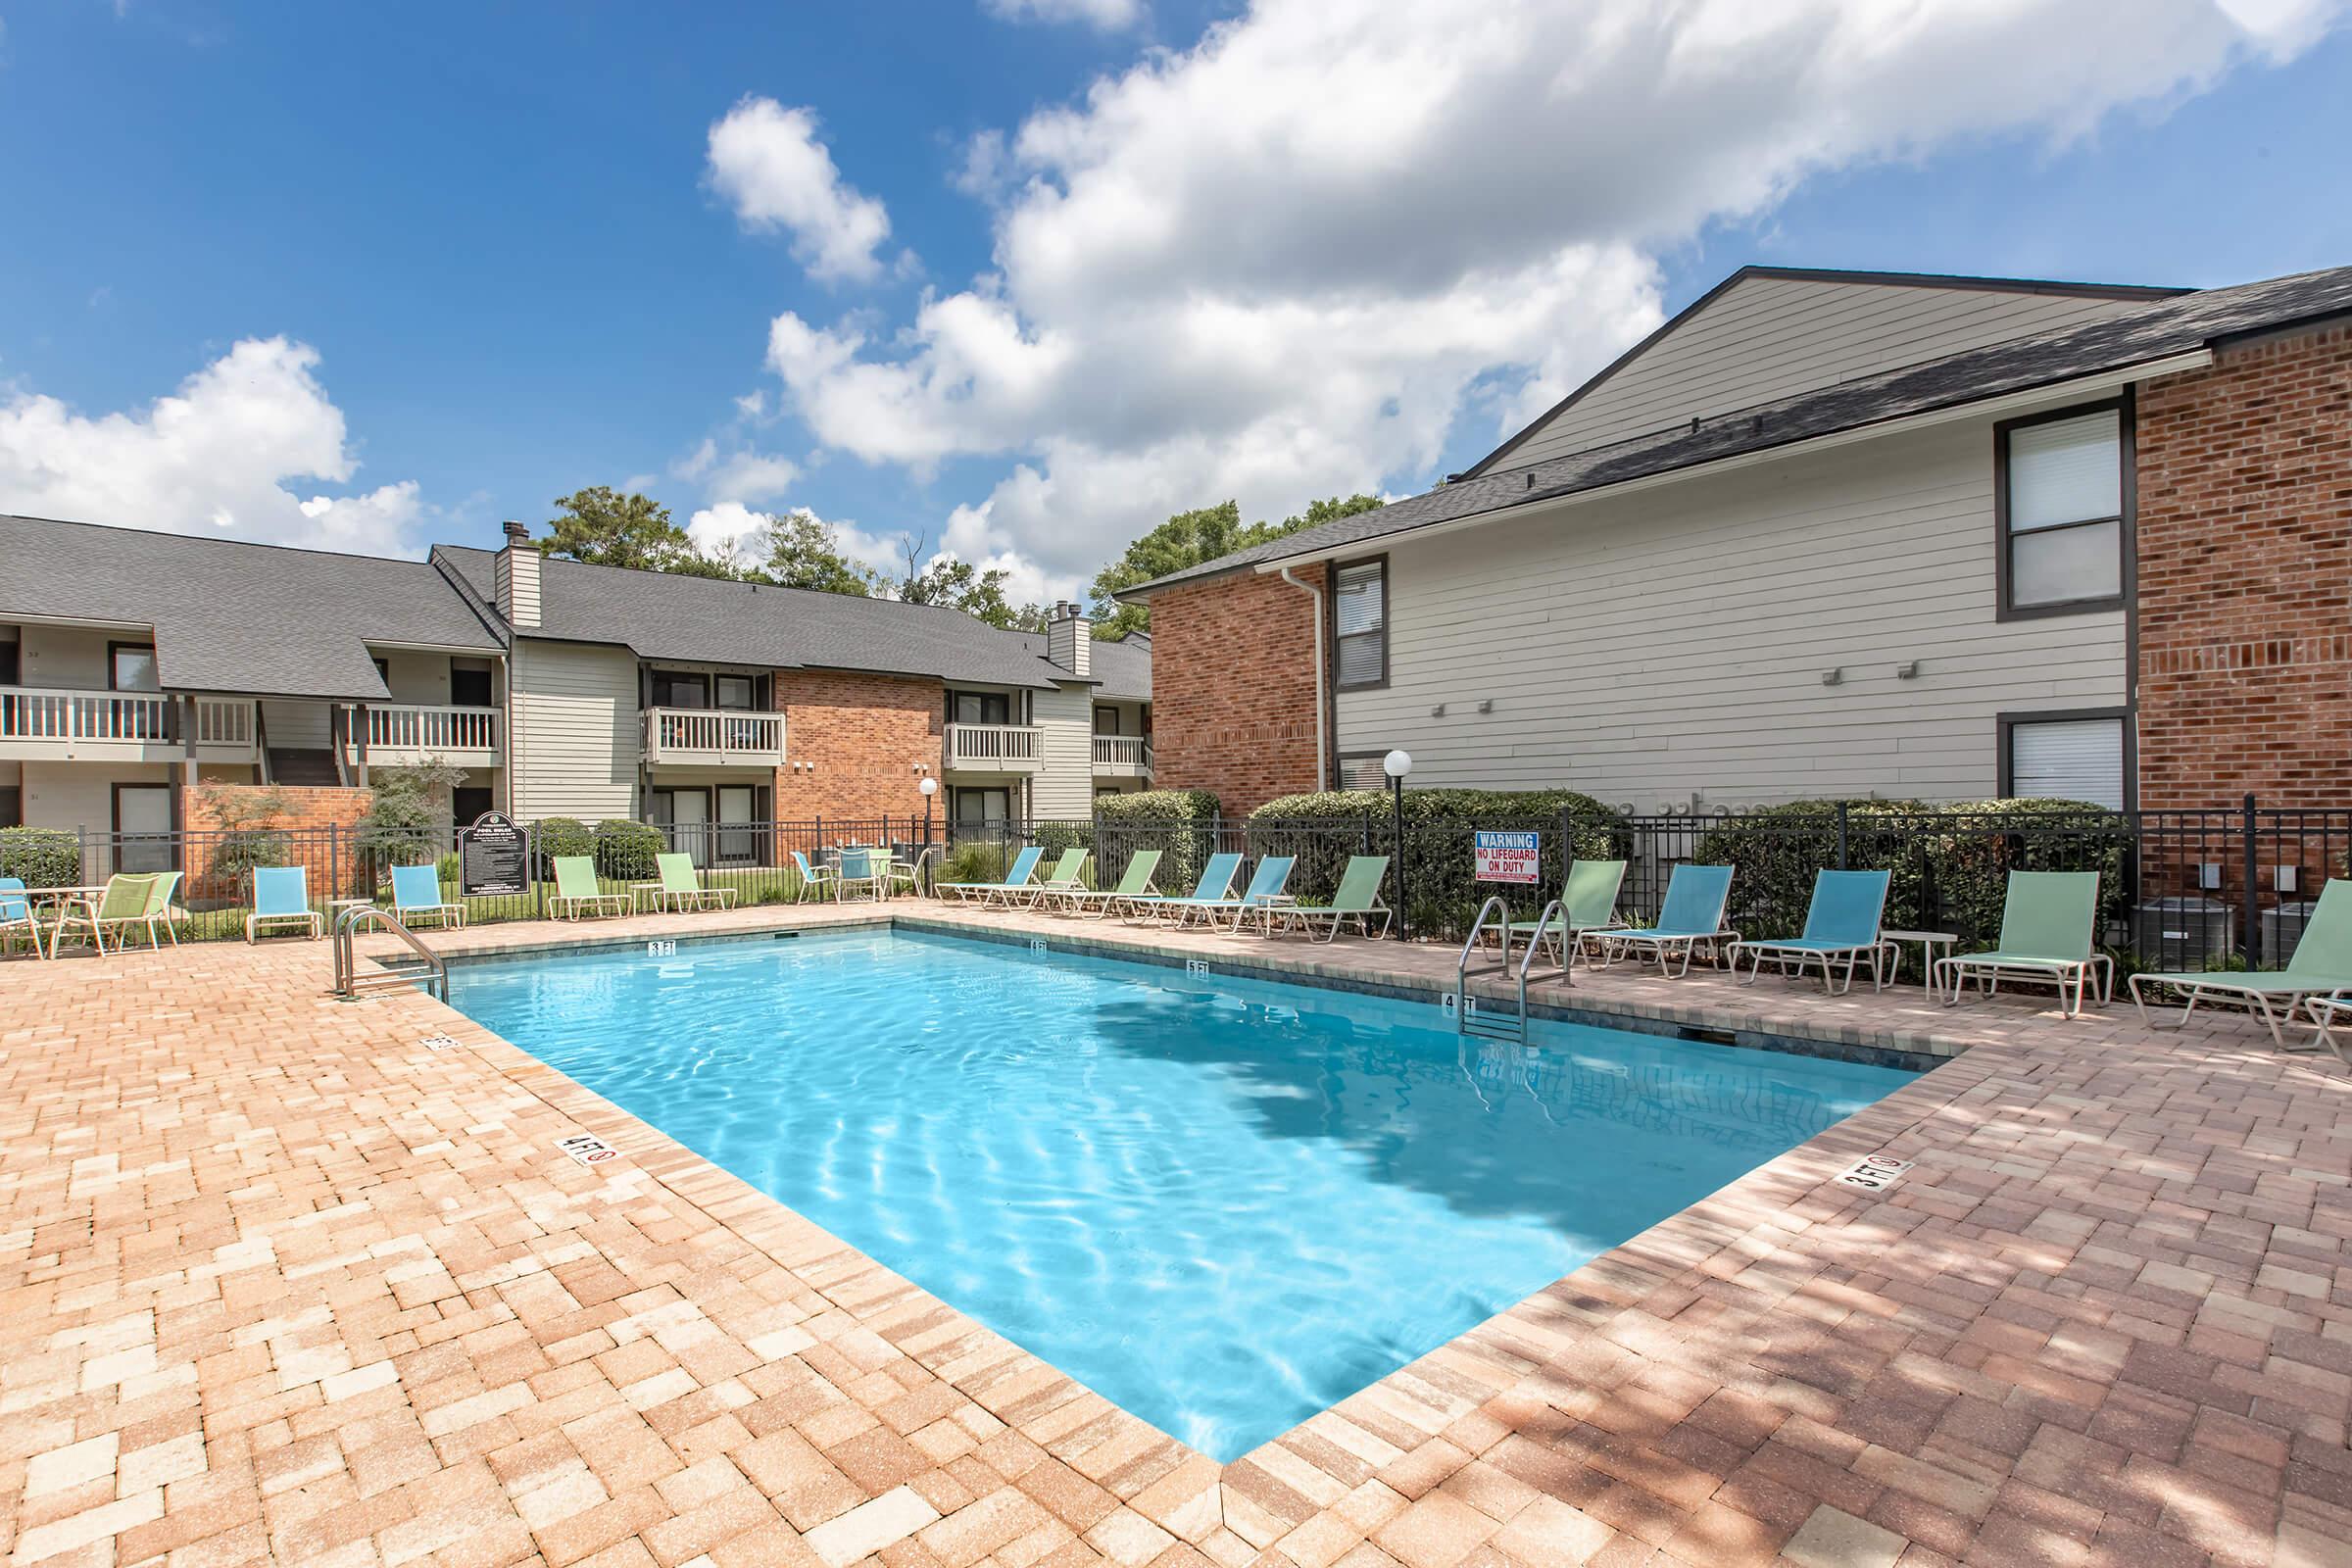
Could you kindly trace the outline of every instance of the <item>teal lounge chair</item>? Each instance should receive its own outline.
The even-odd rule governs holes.
[[[23,897],[27,885],[20,876],[0,876],[0,956],[5,956],[17,939],[29,940],[35,957],[47,957],[41,942],[41,932],[29,899]]]
[[[1296,858],[1288,856],[1262,856],[1243,895],[1239,898],[1191,899],[1167,901],[1158,907],[1179,928],[1197,916],[1213,930],[1220,916],[1232,915],[1234,931],[1239,932],[1245,919],[1251,914],[1259,915],[1269,936],[1275,910],[1292,903],[1285,891]]]
[[[1335,941],[1344,923],[1353,919],[1360,934],[1368,939],[1387,936],[1394,914],[1380,894],[1390,861],[1387,856],[1351,856],[1329,906],[1285,906],[1273,913],[1285,930],[1295,927],[1312,936],[1318,922],[1328,925],[1322,941]],[[1375,914],[1382,920],[1376,933],[1369,924]]]
[[[1736,942],[1731,949],[1732,967],[1737,971],[1741,956],[1751,957],[1751,972],[1744,984],[1754,985],[1766,960],[1778,961],[1785,975],[1802,976],[1810,964],[1819,961],[1828,993],[1840,996],[1850,992],[1858,964],[1867,956],[1876,992],[1885,987],[1889,947],[1880,935],[1891,874],[1885,870],[1822,870],[1818,871],[1802,934],[1795,938]],[[1834,977],[1833,965],[1843,959],[1842,982]]]
[[[2214,1002],[2242,1004],[2261,1018],[2281,1050],[2328,1049],[2350,1062],[2331,1026],[2340,1021],[2332,1008],[2309,1007],[2309,1015],[2322,1027],[2309,1046],[2289,1047],[2279,1027],[2314,998],[2331,1001],[2352,993],[2352,881],[2338,878],[2328,880],[2284,967],[2278,972],[2151,972],[2130,976],[2127,989],[2142,1020],[2154,1027],[2181,1027],[2201,1003]],[[2167,1026],[2150,1017],[2143,986],[2179,992],[2185,1001],[2180,1018]]]
[[[1039,847],[1028,847],[1019,852],[1003,881],[992,883],[938,883],[934,891],[943,896],[952,893],[961,902],[970,903],[976,900],[984,906],[1001,900],[1008,904],[1014,895],[1026,895],[1032,891],[1031,881],[1043,852]]]
[[[2051,983],[2057,987],[2063,1016],[2080,1016],[2090,982],[2097,976],[2096,998],[2104,1004],[2111,996],[2113,960],[2093,950],[2099,880],[2097,872],[2013,871],[2009,875],[1998,946],[1991,951],[1937,959],[1931,972],[1932,986],[1947,980],[1951,989],[1944,1005],[1957,1005],[1967,978],[1975,977],[1983,995],[1994,995],[2002,978]]]
[[[558,892],[547,901],[553,918],[579,918],[583,910],[593,914],[623,914],[628,911],[629,896],[621,892],[606,892],[599,886],[592,859],[585,856],[552,858]]]
[[[1144,897],[1157,897],[1152,879],[1162,856],[1162,851],[1154,849],[1137,852],[1130,858],[1117,885],[1106,891],[1077,887],[1057,890],[1042,902],[1056,912],[1073,914],[1088,911],[1097,919],[1113,912],[1123,904]]]
[[[1740,937],[1738,931],[1726,927],[1724,913],[1735,869],[1728,865],[1678,864],[1673,868],[1656,926],[1648,928],[1611,930],[1595,934],[1605,966],[1622,954],[1642,953],[1656,956],[1664,976],[1677,977],[1687,973],[1694,949],[1703,942],[1718,952]],[[1678,969],[1668,965],[1677,955],[1682,961]]]
[[[1510,942],[1515,938],[1551,944],[1564,972],[1584,950],[1586,935],[1623,928],[1625,923],[1615,911],[1627,864],[1625,860],[1577,860],[1571,863],[1562,900],[1562,914],[1549,921],[1540,933],[1534,920],[1511,922],[1504,930],[1504,957],[1507,965]]]
[[[1228,897],[1242,858],[1239,854],[1219,853],[1209,858],[1192,894],[1182,900],[1153,895],[1134,897],[1126,901],[1128,924],[1147,923],[1157,918],[1159,910],[1177,904],[1201,904],[1221,901]]]
[[[392,866],[391,873],[395,917],[412,929],[427,919],[444,928],[464,928],[466,913],[463,905],[445,900],[436,863]]]
[[[261,926],[301,923],[308,938],[317,939],[321,933],[322,917],[310,906],[307,889],[307,872],[305,866],[257,867],[253,872],[254,905],[245,921],[246,939],[250,945],[256,942]]]
[[[811,866],[805,853],[796,850],[789,853],[801,879],[797,902],[807,902],[831,896],[828,891],[838,875],[831,866]]]

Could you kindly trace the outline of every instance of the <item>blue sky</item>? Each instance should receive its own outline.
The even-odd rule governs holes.
[[[493,539],[501,516],[544,521],[551,497],[581,484],[640,482],[713,539],[760,514],[808,507],[877,555],[901,529],[1008,567],[1032,595],[1064,590],[1171,509],[1234,496],[1273,515],[1332,490],[1424,488],[1743,261],[2210,284],[2352,262],[2352,213],[2336,164],[2352,130],[2352,39],[2320,0],[2149,0],[2116,27],[2086,4],[1940,5],[1942,33],[1882,36],[1864,0],[1791,0],[1780,30],[1707,4],[1639,52],[1579,74],[1620,0],[1518,8],[1496,1],[1419,39],[1435,5],[1205,7],[1145,0],[1030,0],[1020,17],[962,3],[733,7],[70,4],[0,5],[0,506],[123,523],[392,550]],[[743,120],[730,177],[712,129],[748,99],[773,112]],[[1695,53],[1716,75],[1675,84]]]

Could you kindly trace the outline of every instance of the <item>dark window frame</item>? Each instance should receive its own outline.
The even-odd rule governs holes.
[[[1004,727],[1013,726],[1019,722],[1013,715],[1014,711],[1011,697],[1006,693],[950,689],[946,695],[946,721],[950,723],[963,723]],[[978,701],[984,713],[992,703],[1002,707],[1005,716],[999,718],[960,719],[956,715],[956,707],[959,700],[969,697]]]
[[[1390,786],[1383,765],[1379,782],[1372,786],[1350,786],[1347,781],[1347,764],[1351,761],[1368,760],[1385,765],[1386,750],[1354,751],[1336,753],[1333,759],[1333,786],[1338,789],[1367,787],[1387,790]]]
[[[150,695],[161,692],[160,662],[156,658],[156,647],[153,641],[110,640],[107,645],[109,692],[131,692]],[[139,689],[122,687],[119,683],[118,653],[123,650],[143,650],[157,668],[157,685],[153,692],[143,692]]]
[[[2020,725],[2060,722],[2114,720],[2120,723],[2122,752],[2123,810],[2132,811],[2137,809],[2136,769],[2136,739],[2133,710],[2126,705],[2077,710],[2015,710],[1996,713],[1997,786],[1999,799],[2014,799],[2013,730]]]
[[[167,828],[159,835],[140,834],[141,838],[160,837],[166,840],[169,862],[163,869],[179,869],[180,864],[176,792],[171,783],[134,780],[113,782],[110,787],[111,836],[112,858],[117,871],[122,870],[125,830],[122,825],[122,802],[124,790],[160,790],[166,794],[169,815]]]
[[[1390,685],[1393,614],[1392,574],[1389,554],[1382,554],[1327,563],[1326,575],[1330,598],[1330,609],[1327,653],[1333,692],[1345,692],[1382,690]],[[1367,566],[1378,566],[1382,611],[1380,629],[1380,670],[1376,680],[1345,682],[1340,679],[1339,580],[1342,571]]]
[[[1996,622],[2128,610],[2135,599],[2135,397],[2129,387],[2118,396],[1996,422],[1993,427],[1993,498],[1996,543]],[[2117,414],[2120,514],[2076,520],[2027,533],[2051,533],[2111,522],[2118,524],[2119,591],[2112,595],[2025,606],[2012,604],[2012,554],[2014,537],[2010,525],[2009,477],[2009,436],[2014,430],[2111,411]]]
[[[450,672],[451,686],[451,706],[456,707],[488,709],[497,707],[496,678],[495,670],[485,662],[481,669],[458,668],[454,662]],[[456,688],[461,677],[470,679],[478,677],[482,684],[483,701],[479,703],[461,702]]]
[[[667,699],[667,690],[672,686],[689,683],[699,684],[703,701],[692,710],[696,711],[710,710],[712,706],[712,679],[709,671],[691,671],[656,667],[650,674],[650,686],[654,699],[652,706],[658,708],[678,708],[675,703]]]
[[[1122,735],[1120,711],[1116,705],[1097,703],[1094,707],[1094,735],[1117,737]],[[1105,730],[1102,724],[1107,715],[1111,726]]]

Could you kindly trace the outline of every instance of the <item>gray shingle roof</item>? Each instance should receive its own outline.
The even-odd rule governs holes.
[[[1710,419],[1696,429],[1678,427],[1522,467],[1498,469],[1138,585],[1121,596],[1129,598],[1271,562],[1333,554],[1420,527],[1504,511],[1906,416],[2161,360],[2238,336],[2352,311],[2352,268],[2340,268],[2174,297],[2090,324],[2044,332],[1792,396]]]
[[[1097,684],[1096,695],[1103,699],[1149,701],[1151,696],[1150,639],[1137,633],[1116,641],[1098,640],[1093,643],[1090,659],[1091,676]],[[1007,633],[1020,639],[1027,651],[1042,659],[1046,655],[1046,636],[1034,633]]]
[[[0,621],[22,616],[80,619],[153,627],[161,684],[172,690],[365,701],[388,698],[368,651],[369,642],[424,645],[497,654],[502,642],[432,565],[419,562],[329,553],[90,524],[0,514]]]

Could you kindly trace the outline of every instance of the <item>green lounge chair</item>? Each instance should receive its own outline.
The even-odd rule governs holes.
[[[1289,856],[1261,857],[1242,896],[1165,901],[1158,908],[1178,928],[1197,917],[1213,930],[1220,916],[1232,915],[1234,931],[1239,932],[1245,919],[1251,914],[1259,915],[1269,936],[1274,912],[1292,902],[1285,890],[1297,858]]]
[[[1185,901],[1158,895],[1140,895],[1124,900],[1127,909],[1126,922],[1131,924],[1148,923],[1157,918],[1157,911],[1169,906],[1188,902],[1198,904],[1224,900],[1229,894],[1242,858],[1238,853],[1220,853],[1211,856],[1203,868],[1193,893]]]
[[[410,864],[391,867],[395,918],[413,928],[428,918],[443,928],[464,928],[466,914],[463,905],[445,900],[436,863]]]
[[[1031,880],[1043,852],[1038,847],[1028,847],[1019,852],[1003,881],[992,883],[938,883],[934,891],[942,895],[954,893],[961,903],[970,903],[976,900],[984,906],[1000,899],[1008,902],[1013,895],[1024,895],[1031,890]]]
[[[790,853],[801,879],[797,902],[807,902],[828,896],[826,890],[837,878],[837,872],[830,866],[812,867],[805,853],[795,850]]]
[[[552,861],[557,883],[557,893],[548,900],[551,917],[578,919],[583,909],[595,914],[625,914],[630,901],[626,893],[607,893],[599,887],[592,859],[587,857],[554,857]]]
[[[737,890],[731,887],[705,888],[702,884],[689,855],[682,853],[658,854],[657,862],[660,878],[659,903],[682,909],[726,908],[733,903]]]
[[[1161,850],[1143,850],[1131,856],[1116,887],[1106,891],[1080,887],[1055,890],[1048,901],[1055,912],[1075,914],[1090,909],[1096,919],[1115,911],[1122,903],[1146,896],[1157,897],[1152,879],[1162,856]]]
[[[321,935],[322,917],[309,906],[305,866],[257,867],[253,872],[254,905],[244,923],[247,943],[256,943],[261,926],[301,923],[308,938],[315,939]]]
[[[2278,1047],[2287,1050],[2328,1049],[2344,1058],[2344,1050],[2331,1033],[2332,1009],[2309,1008],[2309,1014],[2321,1026],[2319,1035],[2306,1047],[2289,1047],[2280,1029],[2312,998],[2337,999],[2352,991],[2352,881],[2328,880],[2284,967],[2278,972],[2151,972],[2130,976],[2127,989],[2142,1020],[2154,1027],[2180,1027],[2201,1003],[2222,1002],[2240,1004],[2262,1018]],[[2180,992],[2186,1001],[2180,1019],[2167,1026],[2150,1017],[2143,986]]]
[[[1819,961],[1826,991],[1835,996],[1850,992],[1858,964],[1867,956],[1875,992],[1884,990],[1889,947],[1882,938],[1884,908],[1891,876],[1886,870],[1822,870],[1818,871],[1802,934],[1795,938],[1737,942],[1730,951],[1735,972],[1742,956],[1751,957],[1751,972],[1744,984],[1753,985],[1767,959],[1780,963],[1784,975],[1802,976],[1809,965]],[[1833,977],[1833,964],[1843,958],[1842,983]]]
[[[2352,1054],[2333,1033],[2335,1024],[2352,1021],[2346,1017],[2347,1010],[2352,1010],[2352,1002],[2337,996],[2309,998],[2305,1004],[2309,1015],[2317,1025],[2317,1032],[2312,1043],[2305,1048],[2285,1047],[2289,1050],[2313,1050],[2326,1049],[2332,1052],[2346,1066],[2352,1066]]]
[[[1936,959],[1930,976],[1932,986],[1948,979],[1951,989],[1944,1005],[1957,1005],[1967,977],[1977,978],[1982,995],[1994,995],[2002,978],[2052,983],[2058,988],[2062,1016],[2080,1016],[2090,982],[2097,977],[2097,999],[2103,1004],[2111,998],[2113,959],[2093,951],[2092,938],[2096,919],[2099,876],[2097,872],[2013,871],[2009,874],[1999,940],[1993,951]],[[2074,989],[2071,1004],[2066,990],[2071,980]]]
[[[1089,854],[1082,846],[1062,850],[1051,874],[1033,886],[1025,902],[1027,906],[1036,907],[1047,895],[1065,893],[1084,889],[1086,885],[1084,874]]]
[[[1380,890],[1390,863],[1389,856],[1350,856],[1329,906],[1289,906],[1277,910],[1277,917],[1286,930],[1294,926],[1312,937],[1316,922],[1327,922],[1327,932],[1320,940],[1334,942],[1345,922],[1353,919],[1360,934],[1368,939],[1387,936],[1394,914],[1383,899]],[[1369,921],[1375,914],[1382,920],[1379,931],[1372,930]]]
[[[4,956],[18,938],[29,940],[35,957],[48,956],[42,946],[41,933],[30,900],[24,896],[27,886],[23,878],[15,876],[0,877],[0,956]]]
[[[144,927],[152,945],[161,945],[157,932],[159,919],[167,933],[170,929],[170,896],[178,879],[178,873],[118,873],[110,877],[93,911],[87,905],[69,905],[56,922],[50,939],[53,957],[67,933],[85,928],[100,955],[106,952],[106,935],[112,931],[120,948],[131,926]]]
[[[1509,945],[1513,938],[1554,944],[1563,972],[1570,968],[1584,948],[1587,934],[1623,928],[1626,922],[1616,914],[1616,906],[1627,864],[1625,860],[1578,860],[1571,864],[1562,900],[1562,914],[1548,922],[1544,930],[1538,932],[1535,920],[1511,922],[1504,930],[1503,955],[1507,968]]]
[[[1724,913],[1735,869],[1728,865],[1678,864],[1673,868],[1656,926],[1645,928],[1622,928],[1596,933],[1604,967],[1620,955],[1644,951],[1658,959],[1662,976],[1679,977],[1687,973],[1695,948],[1703,942],[1720,953],[1725,944],[1738,942],[1740,933],[1726,926]],[[1670,959],[1680,955],[1680,968],[1669,968]]]

